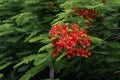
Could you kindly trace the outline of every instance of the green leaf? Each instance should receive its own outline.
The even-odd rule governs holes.
[[[12,43],[15,43],[20,40],[20,38],[23,36],[18,36],[16,37],[9,37],[11,38],[7,37],[9,38],[5,41]]]
[[[39,52],[50,49],[52,46],[51,42],[50,44],[48,44],[40,48],[38,52]]]
[[[0,73],[0,78],[4,77],[2,76],[4,75]]]
[[[6,35],[14,32],[13,29],[12,31],[8,31],[0,32],[0,37]]]
[[[112,43],[108,43],[106,44],[112,48],[116,48],[120,49],[120,43],[116,42],[110,42]]]
[[[119,62],[120,60],[120,59],[114,57],[111,57],[104,59],[109,63]]]
[[[47,54],[43,53],[45,54],[36,54],[28,56],[23,58],[24,59],[13,67],[16,68],[23,64],[27,64],[33,61],[34,60],[41,58],[43,58],[47,56]]]
[[[17,25],[20,26],[25,24],[26,23],[31,22],[31,20],[36,18],[36,16],[32,15],[31,12],[25,12],[27,13],[23,13],[19,14],[19,15],[16,20]]]
[[[23,72],[27,70],[29,67],[29,65],[24,65],[20,67],[19,67],[17,71],[19,72]]]
[[[48,60],[46,60],[41,64],[33,67],[24,74],[19,80],[30,80],[30,78],[37,74],[39,72],[46,68],[50,62],[50,60],[46,59]]]
[[[29,41],[32,37],[36,35],[38,32],[37,30],[33,31],[24,41],[25,42]]]
[[[45,54],[40,57],[35,59],[34,61],[34,65],[36,65],[36,66],[41,64],[42,65],[45,61],[49,59],[51,55]]]
[[[39,41],[43,43],[49,43],[50,41],[48,38],[48,34],[42,34],[40,35],[29,39],[30,44],[31,43]],[[31,36],[32,36],[32,35],[31,34]]]
[[[86,6],[86,8],[91,9],[95,9],[95,8],[104,6],[104,4],[100,4],[96,5],[90,6],[92,5],[88,6]]]
[[[55,72],[58,73],[62,70],[60,69],[64,69],[67,65],[68,64],[66,58],[64,58],[60,60],[55,62],[54,65]]]
[[[65,55],[64,53],[60,55],[56,60],[57,61],[61,60]]]
[[[11,62],[6,62],[5,64],[1,65],[0,66],[0,70],[1,70],[7,67],[13,63]]]
[[[7,23],[6,24],[0,25],[0,32],[7,31],[5,30],[10,30],[10,29],[12,25]]]
[[[95,44],[99,44],[102,43],[103,40],[99,38],[91,36],[90,39],[91,42]]]

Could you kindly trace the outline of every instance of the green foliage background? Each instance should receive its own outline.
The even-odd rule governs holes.
[[[116,28],[120,28],[120,1],[118,0],[107,0],[105,5],[103,4],[102,4],[101,0],[66,0],[0,0],[0,80],[49,80],[49,76],[50,72],[49,65],[53,65],[55,72],[55,79],[58,80],[119,80],[120,78],[120,31]],[[53,58],[51,55],[51,43],[48,38],[48,33],[50,29],[53,24],[60,23],[58,22],[64,23],[68,23],[75,22],[80,26],[88,30],[88,33],[91,37],[91,41],[92,45],[90,48],[91,51],[93,55],[87,58],[75,57],[68,59],[63,55],[59,55],[61,56],[57,58]],[[83,20],[78,17],[71,14],[71,8],[82,8],[93,9],[97,11],[98,13],[98,17],[93,21],[94,27],[92,28],[85,28],[83,25]],[[101,23],[100,19],[104,19],[103,23],[102,21]]]

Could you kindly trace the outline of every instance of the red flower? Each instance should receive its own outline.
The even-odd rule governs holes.
[[[85,14],[85,10],[81,9],[78,11],[78,16],[83,17]]]
[[[78,42],[79,36],[78,38],[77,32],[75,33],[70,33],[70,36],[74,39],[72,40],[76,42],[77,40]]]
[[[87,18],[94,19],[95,18],[97,14],[96,11],[90,10],[91,9],[87,9],[83,10],[85,9],[80,9],[78,12],[78,16]]]
[[[55,57],[59,56],[58,55],[56,50],[53,50],[52,52],[52,56]]]
[[[106,0],[102,0],[102,3],[105,4],[106,2]]]
[[[58,41],[58,39],[56,39],[52,41],[52,47],[56,47],[56,45]]]
[[[57,36],[56,33],[57,33],[57,29],[56,26],[54,26],[50,29],[49,34],[50,34],[55,37]]]
[[[76,10],[76,8],[72,8],[71,11],[71,13],[74,13]]]
[[[80,49],[76,48],[73,50],[77,57],[78,56],[87,57],[91,55],[89,51],[87,50],[85,50],[81,48]]]
[[[96,17],[97,13],[94,11],[89,9],[85,11],[87,11],[87,13],[85,15],[86,18],[94,19]]]
[[[62,40],[59,40],[56,45],[57,45],[57,52],[60,52],[64,46],[65,44],[66,43]]]
[[[76,32],[77,30],[78,32],[79,26],[77,24],[73,23],[72,26],[72,31]]]

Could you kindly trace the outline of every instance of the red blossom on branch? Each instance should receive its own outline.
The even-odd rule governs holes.
[[[77,15],[78,13],[78,16],[87,18],[88,19],[95,19],[96,15],[97,17],[97,12],[90,9],[79,9]]]
[[[84,18],[84,26],[91,27],[93,27],[93,23],[92,25],[93,20],[97,17],[97,12],[91,9],[80,9],[72,8],[71,11],[71,13],[75,13],[76,15],[82,17],[80,18]]]
[[[90,40],[89,42],[90,37],[86,34],[86,30],[83,29],[78,26],[78,25],[74,23],[70,26],[67,24],[64,25],[58,24],[54,26],[53,25],[50,31],[49,30],[50,38],[52,41],[52,45],[53,49],[52,53],[53,57],[59,56],[58,55],[61,51],[65,51],[64,52],[69,59],[71,56],[78,56],[87,57],[91,54],[87,48],[90,46]]]

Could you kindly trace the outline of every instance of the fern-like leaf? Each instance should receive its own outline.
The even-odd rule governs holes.
[[[17,25],[19,26],[29,22],[31,20],[36,18],[37,17],[33,15],[29,12],[25,12],[27,13],[21,13],[16,20]]]
[[[16,68],[23,64],[27,64],[33,61],[33,60],[42,58],[42,59],[46,57],[48,55],[44,53],[45,54],[40,54],[32,55],[22,58],[24,59],[13,67]]]
[[[43,64],[38,65],[33,67],[24,74],[19,80],[30,80],[30,78],[37,74],[39,72],[43,70],[43,69],[47,67],[50,62],[51,61],[47,59],[43,62],[41,63]]]
[[[1,70],[7,67],[12,64],[12,62],[8,62],[2,65],[0,65],[0,70]]]
[[[50,49],[52,46],[52,44],[50,43],[40,48],[38,52],[39,52]]]

